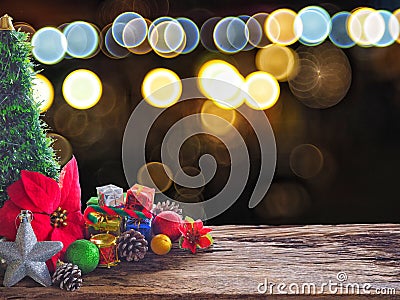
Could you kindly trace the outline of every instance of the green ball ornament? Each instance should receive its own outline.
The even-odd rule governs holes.
[[[77,240],[71,244],[67,249],[64,257],[67,262],[72,263],[78,266],[81,270],[83,275],[89,273],[95,269],[98,265],[100,256],[98,247],[89,241],[82,239],[81,240]]]

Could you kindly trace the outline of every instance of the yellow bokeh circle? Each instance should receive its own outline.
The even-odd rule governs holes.
[[[212,132],[218,135],[222,134],[222,135],[230,131],[233,128],[229,125],[233,125],[236,119],[236,109],[229,110],[223,109],[219,107],[212,101],[205,101],[201,109],[201,118],[202,126]]]
[[[362,7],[353,11],[350,16],[347,23],[347,30],[350,37],[355,42],[360,46],[367,47],[371,46],[379,41],[382,37],[384,33],[385,27],[385,23],[381,15],[374,9],[367,7]]]
[[[40,74],[36,74],[35,78],[33,80],[33,86],[32,90],[33,96],[34,101],[40,104],[40,110],[42,113],[48,110],[51,106],[53,102],[54,98],[54,89],[52,83],[44,76]]]
[[[269,73],[261,71],[257,71],[250,74],[246,77],[245,84],[245,88],[247,93],[246,100],[246,104],[252,108],[258,110],[264,110],[272,107],[278,100],[280,93],[280,87],[278,82],[274,76]]]
[[[393,14],[396,18],[400,25],[400,8],[396,10],[393,12]],[[398,42],[396,43],[400,43],[400,35],[399,35],[396,41]]]
[[[142,84],[142,95],[145,100],[151,105],[155,107],[162,108],[168,107],[176,103],[179,99],[182,93],[182,83],[178,75],[172,71],[168,69],[162,68],[158,68],[150,71],[145,77]]]
[[[102,93],[102,83],[99,77],[93,72],[89,70],[83,69],[79,69],[70,73],[65,79],[62,87],[62,91],[64,98],[69,105],[77,109],[87,109],[92,107],[98,103],[101,97]]]
[[[171,169],[166,165],[162,163],[158,162],[151,162],[142,166],[138,171],[137,176],[137,180],[139,184],[150,187],[155,189],[158,194],[164,192],[170,188],[172,184],[172,180],[173,176]]]
[[[209,99],[213,100],[216,105],[224,109],[233,109],[238,107],[244,103],[244,97],[242,91],[244,82],[244,78],[234,66],[222,60],[215,59],[217,60],[210,60],[202,65],[198,73],[198,86],[203,95]]]
[[[292,10],[288,9],[278,9],[270,14],[267,19],[264,25],[266,34],[271,42],[281,45],[290,45],[296,42],[300,37],[302,33],[303,29],[303,25],[300,18],[296,18],[297,13]]]
[[[296,74],[298,62],[298,57],[294,50],[290,48],[283,46],[275,44],[271,44],[264,48],[260,49],[257,53],[255,61],[257,69],[261,71],[267,72],[273,75],[277,80],[282,81],[286,81],[291,78]]]

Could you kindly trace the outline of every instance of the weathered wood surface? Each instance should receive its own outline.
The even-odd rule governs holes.
[[[161,257],[150,252],[142,262],[130,263],[125,262],[111,269],[97,269],[84,277],[84,286],[78,292],[66,292],[54,287],[47,288],[41,287],[30,279],[25,279],[14,287],[10,288],[0,287],[0,297],[7,299],[29,298],[64,299],[205,299],[253,299],[257,298],[278,299],[400,299],[400,225],[390,224],[379,225],[299,226],[220,226],[214,227],[215,247],[193,255],[176,248],[167,255]],[[287,285],[280,290],[289,294],[279,296],[277,288],[267,290],[265,294],[260,294],[257,287],[266,280],[270,283]],[[340,272],[346,272],[347,280],[342,282],[342,292],[336,275]],[[319,294],[323,285],[326,284],[323,294]],[[334,285],[328,288],[330,282],[336,284],[337,292]],[[290,295],[298,289],[298,295]],[[377,295],[379,291],[388,295]],[[264,289],[266,285],[261,285],[260,290]],[[313,291],[313,284],[317,289]]]

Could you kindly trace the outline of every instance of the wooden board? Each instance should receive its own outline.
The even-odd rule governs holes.
[[[235,299],[254,299],[258,298],[279,299],[330,299],[338,297],[345,299],[400,299],[400,226],[392,224],[378,224],[376,225],[346,225],[276,226],[215,226],[213,233],[215,243],[213,247],[194,255],[175,247],[168,255],[160,256],[150,253],[142,261],[131,263],[125,262],[109,269],[97,269],[84,277],[83,287],[77,292],[66,292],[54,287],[46,288],[40,286],[28,278],[11,288],[0,287],[0,297],[7,299],[27,298],[64,299]],[[266,281],[269,288],[265,291]],[[3,281],[3,270],[0,280]],[[297,292],[297,296],[289,295]]]

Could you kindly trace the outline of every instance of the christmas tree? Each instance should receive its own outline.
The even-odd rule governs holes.
[[[8,186],[19,179],[21,169],[39,172],[49,177],[57,179],[59,172],[59,167],[53,150],[51,146],[52,141],[46,135],[44,122],[40,120],[40,105],[33,100],[32,87],[32,81],[35,75],[32,62],[30,60],[31,47],[27,41],[27,34],[14,30],[10,17],[6,15],[0,18],[0,119],[0,208],[7,199],[6,190]]]

